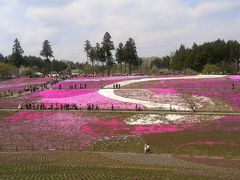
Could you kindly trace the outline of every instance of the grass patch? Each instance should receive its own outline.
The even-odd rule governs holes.
[[[179,179],[205,179],[210,177],[203,175],[196,175],[193,170],[185,169],[180,170],[172,168],[150,168],[146,166],[130,165],[124,162],[112,159],[107,158],[95,153],[83,153],[75,151],[69,152],[54,152],[18,153],[0,153],[0,169],[1,179],[70,179],[101,179],[105,180],[110,179],[125,179],[129,180],[136,179]]]
[[[180,153],[196,154],[200,154],[211,155],[211,151],[206,151],[205,153],[206,147],[204,146],[194,146],[194,148],[190,148],[180,151],[179,149],[176,153],[176,148],[180,147],[179,146],[191,143],[198,142],[210,141],[219,142],[223,142],[227,144],[240,144],[240,137],[239,132],[217,131],[194,131],[188,130],[190,131],[186,131],[171,133],[165,133],[159,134],[145,135],[143,136],[143,140],[147,143],[149,143],[152,148],[153,153],[172,153],[170,154],[178,153],[182,154]],[[225,151],[222,151],[223,146],[217,146],[213,148],[212,153],[213,154],[217,156],[229,156],[228,152],[231,152],[231,156],[236,157],[240,156],[238,151],[237,153],[236,146],[228,146]]]
[[[0,119],[2,117],[6,117],[11,115],[15,113],[16,113],[16,112],[8,110],[0,110]]]
[[[239,146],[232,144],[221,144],[223,145],[217,144],[213,145],[201,144],[191,144],[187,145],[184,145],[180,147],[175,150],[175,153],[180,154],[194,155],[209,156],[222,156],[226,158],[230,158],[232,157],[236,158],[240,158],[240,146]]]
[[[94,149],[95,151],[114,152],[127,152],[142,153],[144,144],[141,139],[142,138],[138,137],[134,136],[135,137],[120,137],[104,138],[100,139],[94,143]]]

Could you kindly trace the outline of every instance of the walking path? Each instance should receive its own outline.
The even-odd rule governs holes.
[[[22,109],[19,111],[26,110],[24,111],[39,112],[50,112],[54,111],[65,112],[80,112],[99,113],[103,113],[103,114],[107,113],[111,113],[136,114],[170,114],[189,115],[221,115],[228,116],[226,115],[233,116],[240,116],[240,111],[198,111],[194,113],[190,113],[190,111],[175,111],[175,112],[167,110],[144,110],[140,111],[130,110],[116,110],[118,109],[112,110],[105,109],[95,110],[59,110],[61,109],[55,110],[32,110]],[[0,109],[0,111],[17,111],[19,110],[15,109],[11,108],[13,109]]]
[[[162,77],[156,78],[146,78],[140,79],[130,80],[119,82],[105,86],[104,88],[99,90],[98,93],[103,96],[111,99],[123,102],[132,103],[141,105],[145,106],[150,109],[158,108],[169,109],[171,105],[169,104],[159,103],[148,101],[139,100],[135,99],[127,98],[114,94],[114,89],[109,89],[112,88],[114,84],[120,84],[121,87],[134,83],[152,81],[161,80],[171,80],[194,79],[203,79],[214,78],[218,78],[227,77],[224,75],[198,75],[196,76],[177,77],[170,77],[160,78]],[[176,105],[172,105],[172,108],[178,110],[190,110],[189,108]]]

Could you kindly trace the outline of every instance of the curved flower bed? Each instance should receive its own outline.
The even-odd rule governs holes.
[[[95,106],[98,105],[99,109],[111,109],[113,103],[114,109],[130,109],[134,110],[135,108],[135,104],[130,103],[126,103],[119,101],[113,100],[109,98],[100,95],[97,91],[86,89],[83,90],[47,90],[31,94],[26,98],[30,100],[33,98],[38,98],[37,102],[41,103],[45,103],[46,105],[54,103],[61,104],[69,103],[67,104],[77,104],[79,107],[79,104],[82,108],[86,108],[88,103],[94,104]],[[141,105],[141,109],[144,109],[143,105],[142,107]]]
[[[148,101],[168,104],[172,105],[176,105],[180,107],[189,107],[192,105],[187,103],[192,103],[196,104],[198,108],[204,108],[201,110],[219,110],[223,111],[232,109],[229,106],[230,104],[233,109],[240,109],[240,101],[238,101],[240,94],[239,88],[240,86],[240,81],[235,81],[235,89],[232,89],[232,85],[233,81],[228,78],[223,76],[219,76],[218,78],[211,79],[211,75],[206,78],[205,76],[197,76],[190,79],[189,77],[177,78],[172,78],[162,79],[160,78],[157,82],[153,77],[148,83],[146,78],[141,81],[130,81],[122,82],[122,84],[127,84],[128,87],[131,87],[131,83],[137,82],[141,84],[146,88],[156,88],[153,90],[151,89],[150,91],[158,94],[159,96],[154,95],[145,92],[147,91],[143,89],[129,90],[115,90],[114,93],[119,96],[125,97],[126,98],[142,100]],[[234,76],[235,80],[239,78]],[[184,95],[184,100],[183,98],[180,94]],[[177,94],[173,93],[177,90]],[[186,97],[186,95],[187,95],[192,97]],[[159,87],[161,89],[155,89]],[[149,86],[152,84],[154,86]],[[114,97],[115,99],[118,97]]]
[[[190,95],[205,96],[205,97],[218,99],[220,101],[225,102],[226,105],[230,105],[233,109],[238,110],[240,110],[240,100],[239,102],[240,93],[239,89],[231,89],[227,90],[225,89],[207,90],[196,90],[198,89],[192,90],[187,89],[183,90],[178,90],[179,93],[184,94]]]
[[[26,97],[31,98],[62,98],[78,96],[82,95],[86,95],[86,94],[94,92],[94,90],[88,89],[83,89],[79,90],[46,90],[34,93],[31,94]]]
[[[76,87],[78,90],[80,87],[80,83],[82,88],[86,85],[87,88],[90,89],[98,89],[110,84],[117,83],[120,81],[122,81],[132,79],[140,79],[144,77],[142,76],[101,76],[97,77],[86,77],[74,78],[63,81],[52,86],[53,88],[57,88],[60,86],[64,89],[69,89],[70,86]]]
[[[133,89],[135,90],[129,89],[121,89],[119,90],[114,90],[114,94],[115,94],[122,97],[133,99],[148,101],[158,103],[160,103],[172,105],[176,105],[180,107],[187,108],[189,107],[189,104],[178,94],[160,93],[153,93],[147,90],[141,89]]]
[[[240,83],[235,76],[235,78],[228,78],[224,77],[226,78],[222,78],[202,79],[189,79],[167,80],[162,80],[150,82],[142,83],[142,88],[147,89],[160,89],[158,88],[167,89],[176,89],[174,90],[181,89],[209,89],[214,90],[214,89],[218,90],[219,88],[230,89],[233,82],[234,80],[236,86],[240,86]]]

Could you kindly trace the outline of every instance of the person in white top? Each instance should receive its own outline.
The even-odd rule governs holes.
[[[147,149],[147,153],[150,153],[150,146],[151,145],[147,144],[146,149]]]
[[[145,144],[144,147],[144,154],[148,153],[147,152],[147,144]]]

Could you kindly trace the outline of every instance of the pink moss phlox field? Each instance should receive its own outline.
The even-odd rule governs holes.
[[[117,120],[113,120],[109,121],[98,121],[92,124],[88,124],[82,127],[81,130],[83,132],[87,134],[95,135],[118,136],[127,135],[131,129],[131,128],[127,126],[124,122]]]
[[[60,84],[63,89],[68,89],[72,84],[73,86],[76,85],[78,89],[79,87],[80,89],[80,83],[82,87],[86,84],[87,88],[90,89],[97,89],[102,88],[107,85],[115,83],[126,80],[135,79],[139,79],[144,77],[142,76],[105,76],[100,76],[98,77],[86,77],[74,78],[66,80],[62,82],[56,84],[51,87],[56,88],[58,88]]]
[[[222,100],[228,103],[233,108],[237,110],[239,110],[240,108],[240,100],[239,102],[240,94],[240,90],[234,89],[227,89],[229,90],[223,89],[208,90],[196,89],[192,90],[186,89],[181,89],[183,90],[178,90],[179,93],[186,94],[202,96],[205,96],[211,98],[217,98],[218,100]]]
[[[7,120],[12,121],[17,121],[28,120],[28,121],[37,119],[44,118],[47,116],[49,116],[53,114],[52,112],[29,112],[21,111],[23,112],[19,112],[6,118]]]
[[[80,105],[86,107],[88,103],[95,104],[93,105],[98,105],[100,109],[110,109],[112,104],[113,104],[115,109],[135,109],[135,104],[129,103],[125,103],[120,101],[109,99],[111,98],[104,97],[101,95],[96,91],[90,90],[86,90],[87,94],[78,95],[74,96],[65,97],[57,98],[56,97],[52,98],[53,97],[45,98],[41,98],[37,101],[40,102],[44,103],[47,105],[52,103],[65,104],[65,103],[74,104]],[[143,109],[142,105],[141,108]],[[42,93],[41,91],[40,94]],[[60,95],[61,97],[61,92]]]
[[[46,90],[30,94],[28,97],[31,98],[61,98],[72,97],[76,96],[83,95],[94,92],[94,90],[89,89],[85,89],[77,90],[73,89],[75,90]]]
[[[176,90],[172,89],[152,89],[151,92],[163,94],[175,94],[178,92]]]
[[[229,78],[235,81],[240,81],[240,75],[233,75],[229,76]]]
[[[180,80],[176,81],[176,80],[167,81],[163,83],[158,84],[160,88],[171,88],[175,89],[181,94],[204,96],[211,98],[216,98],[219,100],[225,101],[227,103],[233,108],[239,111],[240,107],[240,100],[239,102],[240,94],[240,81],[234,81],[235,87],[235,89],[232,89],[232,86],[233,80],[226,78],[220,78],[218,79],[211,79],[191,80]]]
[[[233,80],[228,78],[220,78],[214,79],[189,79],[188,80],[184,79],[172,80],[166,80],[168,81],[163,80],[157,81],[150,84],[146,84],[144,87],[147,89],[151,88],[152,89],[164,88],[165,89],[176,89],[174,90],[181,89],[224,89],[231,89],[231,86],[233,82]],[[240,81],[235,81],[235,85],[240,87]]]
[[[22,146],[24,143],[26,147],[29,144],[40,148],[41,149],[49,145],[50,144],[53,148],[58,146],[62,147],[62,143],[66,145],[69,143],[76,147],[84,148],[90,145],[96,140],[97,136],[92,135],[90,136],[82,132],[81,131],[81,127],[86,124],[95,122],[97,119],[92,116],[84,116],[80,113],[70,112],[32,112],[29,111],[25,112],[20,112],[5,118],[6,122],[6,126],[0,126],[0,137],[3,137],[3,133],[8,139],[1,139],[4,143]],[[5,128],[10,127],[12,128]]]
[[[33,84],[41,84],[45,83],[53,78],[45,77],[47,78],[18,78],[5,81],[0,82],[0,90],[21,90],[25,88],[25,87],[30,85]]]
[[[166,125],[157,124],[153,125],[140,125],[130,126],[126,124],[122,121],[116,120],[113,120],[109,121],[98,121],[91,124],[88,124],[82,127],[81,131],[88,134],[97,135],[113,136],[126,135],[126,134],[131,135],[155,134],[160,133],[168,133],[181,131],[191,129],[193,128],[193,124],[189,124],[179,125],[176,124]],[[118,132],[123,132],[119,134]]]
[[[186,124],[182,125],[172,124],[166,125],[156,124],[154,125],[146,125],[134,126],[133,129],[132,134],[137,135],[148,134],[165,133],[171,133],[186,130],[191,129],[195,126],[192,124]]]

